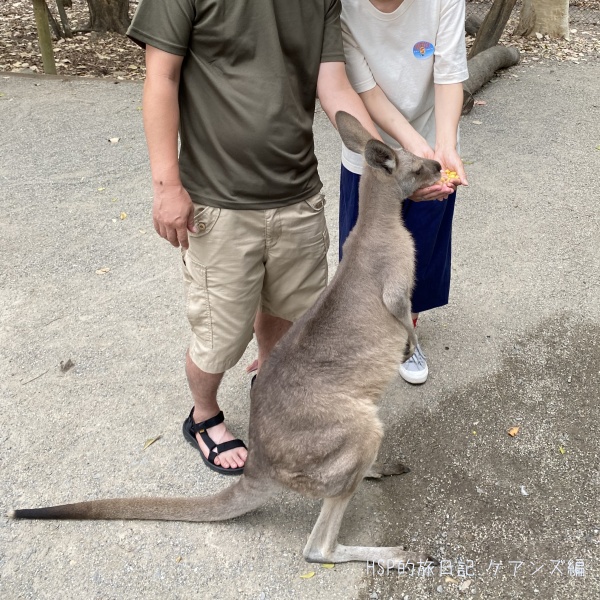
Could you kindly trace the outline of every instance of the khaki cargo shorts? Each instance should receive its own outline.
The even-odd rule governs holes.
[[[190,357],[199,368],[208,373],[220,373],[234,366],[242,356],[253,335],[253,323],[258,310],[291,321],[297,320],[315,301],[328,282],[327,255],[329,240],[324,211],[325,199],[321,193],[309,199],[286,207],[264,210],[233,210],[195,205],[195,222],[197,233],[188,232],[190,247],[182,253],[187,316],[192,329]]]

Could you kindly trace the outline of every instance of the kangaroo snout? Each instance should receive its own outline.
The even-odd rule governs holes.
[[[441,179],[441,165],[438,161],[430,159],[421,159],[421,164],[416,172],[416,179],[419,184],[418,187],[425,187],[433,185]]]
[[[441,174],[442,166],[438,161],[429,159],[423,159],[423,163],[424,171],[426,171],[432,176],[436,177],[436,182],[440,178]]]

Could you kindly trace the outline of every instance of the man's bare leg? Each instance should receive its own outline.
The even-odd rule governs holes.
[[[198,368],[187,353],[186,358],[186,373],[189,385],[194,401],[194,422],[200,422],[215,416],[220,410],[217,400],[217,392],[224,373],[215,374],[207,373]],[[255,322],[255,331],[257,339],[259,352],[258,369],[275,345],[291,326],[293,322],[263,313],[258,313]],[[215,463],[225,468],[234,468],[244,466],[248,451],[243,448],[235,448],[215,456]],[[217,444],[236,438],[227,430],[224,422],[206,430],[208,434]],[[198,433],[196,438],[203,453],[207,458],[209,451]]]
[[[277,343],[289,329],[294,324],[290,321],[264,313],[259,312],[256,317],[254,327],[258,345],[258,371],[273,348]]]
[[[189,385],[194,401],[194,411],[193,418],[195,423],[201,422],[217,415],[221,411],[217,402],[217,391],[224,373],[213,374],[204,372],[195,365],[187,352],[186,357],[186,373]],[[243,467],[247,456],[247,449],[240,447],[219,454],[214,460],[215,464],[219,465],[225,468]],[[207,429],[207,433],[214,442],[219,444],[236,438],[227,430],[225,423],[222,423]],[[196,438],[205,457],[208,457],[209,450],[202,440],[200,435],[196,433]]]

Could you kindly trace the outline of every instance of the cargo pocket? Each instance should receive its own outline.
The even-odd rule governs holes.
[[[324,194],[320,193],[304,201],[308,205],[312,211],[317,212],[324,211],[324,207],[326,202]]]
[[[197,204],[194,204],[194,223],[197,231],[196,233],[188,231],[188,235],[195,238],[204,236],[211,231],[218,219],[222,209],[214,207]]]
[[[213,328],[211,315],[206,267],[193,260],[187,251],[182,257],[182,266],[186,298],[186,314],[191,327],[194,334],[201,344],[206,347],[212,349],[213,345]]]
[[[326,202],[324,194],[320,193],[304,201],[306,209],[312,220],[313,217],[318,220],[318,230],[319,240],[323,243],[321,248],[326,256],[330,246],[330,239],[325,216],[325,210],[324,210]]]

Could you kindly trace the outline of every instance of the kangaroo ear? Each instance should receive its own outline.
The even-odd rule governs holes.
[[[385,171],[386,173],[391,174],[397,164],[397,157],[395,151],[384,143],[374,139],[370,139],[365,148],[364,156],[367,164],[373,168]]]
[[[356,153],[363,154],[368,141],[372,139],[371,135],[360,123],[355,117],[343,111],[338,111],[335,116],[335,119],[339,134],[347,148]]]

